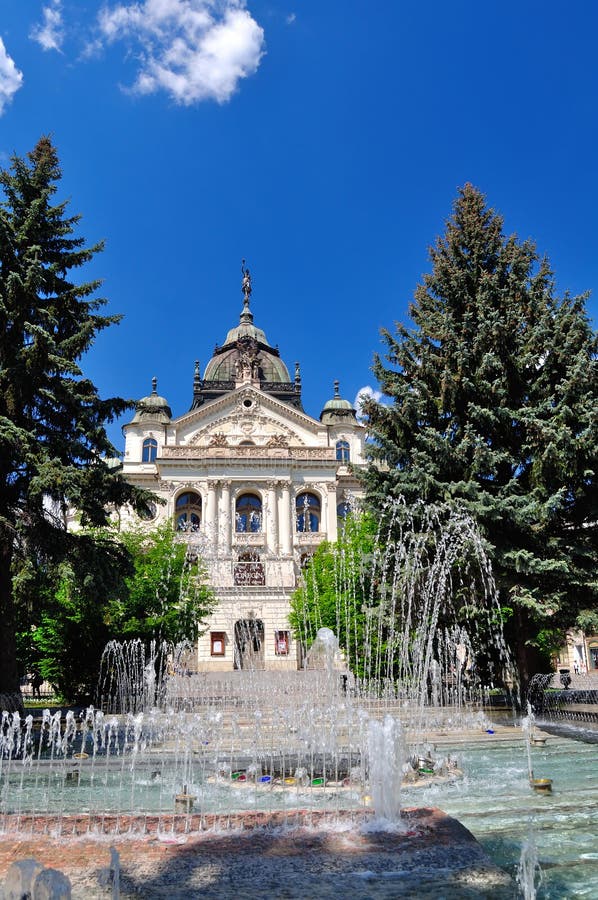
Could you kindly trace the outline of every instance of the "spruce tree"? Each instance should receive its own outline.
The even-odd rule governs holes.
[[[365,477],[369,502],[381,509],[388,496],[461,503],[474,516],[487,538],[524,684],[540,661],[534,652],[548,632],[555,635],[574,623],[580,609],[596,607],[596,557],[598,526],[597,481],[598,418],[597,337],[586,312],[586,296],[557,298],[548,260],[540,258],[533,243],[504,235],[502,218],[486,206],[483,194],[468,184],[459,193],[445,232],[430,250],[432,268],[417,288],[409,311],[415,327],[396,326],[396,334],[383,330],[386,358],[374,357],[374,372],[390,403],[369,401],[363,406],[371,436],[369,465]]]
[[[89,538],[68,533],[65,524],[68,507],[77,507],[83,524],[105,525],[108,504],[144,504],[143,494],[130,488],[106,461],[116,455],[104,427],[130,405],[120,398],[101,399],[94,384],[82,374],[79,362],[99,332],[120,318],[99,313],[105,301],[95,297],[98,281],[76,283],[71,273],[89,261],[102,249],[101,244],[88,247],[76,231],[80,215],[67,216],[67,203],[53,201],[61,173],[55,149],[49,137],[42,138],[26,159],[14,156],[9,169],[0,171],[1,200],[0,205],[0,622],[0,706],[20,706],[18,663],[15,650],[15,598],[17,579],[22,583],[42,564],[71,556],[81,562],[81,578],[95,553]],[[119,566],[125,558],[117,546],[103,548]]]

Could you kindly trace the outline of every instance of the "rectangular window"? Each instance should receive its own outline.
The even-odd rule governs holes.
[[[290,635],[290,631],[275,631],[275,655],[289,655]]]
[[[225,656],[225,646],[226,632],[211,632],[210,636],[211,638],[211,656]]]

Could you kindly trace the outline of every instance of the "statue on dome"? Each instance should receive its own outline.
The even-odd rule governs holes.
[[[249,305],[249,299],[252,292],[251,278],[249,269],[245,265],[245,258],[242,261],[242,269],[241,269],[243,277],[242,282],[242,291],[244,295],[244,301],[245,305]]]

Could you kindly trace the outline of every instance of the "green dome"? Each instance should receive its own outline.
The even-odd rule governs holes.
[[[236,346],[229,349],[223,348],[221,352],[210,360],[206,367],[204,375],[204,381],[231,381],[235,380],[239,358],[239,351]],[[271,383],[290,383],[289,371],[281,358],[268,352],[268,348],[259,344],[260,353],[259,358],[259,379]]]
[[[348,416],[356,420],[356,411],[349,400],[341,398],[339,391],[339,383],[336,379],[334,382],[334,397],[328,400],[325,404],[320,415],[320,420],[325,424],[335,424],[335,422],[344,421]]]
[[[229,330],[223,346],[236,343],[240,338],[251,338],[264,345],[269,346],[266,336],[264,331],[253,324],[253,315],[247,306],[241,313],[239,325]]]
[[[152,394],[139,400],[136,405],[136,411],[130,424],[137,424],[150,421],[161,423],[166,423],[170,421],[172,417],[172,413],[167,400],[163,397],[157,394],[157,380],[155,376],[152,380]]]

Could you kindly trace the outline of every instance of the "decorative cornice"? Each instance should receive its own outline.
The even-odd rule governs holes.
[[[228,458],[232,460],[239,459],[275,459],[336,461],[335,449],[327,447],[265,447],[253,446],[219,447],[221,446],[200,448],[189,445],[164,447],[162,455],[163,460],[179,459],[194,460],[202,459],[206,460]]]

